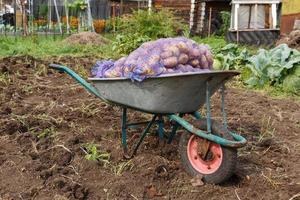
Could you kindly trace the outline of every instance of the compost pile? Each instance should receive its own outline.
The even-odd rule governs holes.
[[[290,48],[294,48],[298,50],[300,50],[300,30],[295,30],[293,31],[289,34],[290,35],[285,36],[279,40],[276,44],[276,46],[281,45],[279,44],[284,44],[284,43],[288,45]]]
[[[132,80],[141,81],[148,77],[158,76],[162,74],[166,74],[190,72],[204,71],[211,70],[213,65],[213,58],[210,49],[207,45],[198,44],[192,40],[182,37],[176,38],[166,38],[144,43],[137,49],[131,53],[127,57],[123,57],[116,61],[112,60],[104,60],[98,61],[92,70],[92,74],[94,77],[101,78],[126,77]]]
[[[94,32],[83,32],[75,34],[74,34],[70,36],[65,39],[65,42],[71,44],[88,45],[100,45],[107,44],[110,42],[109,40]]]

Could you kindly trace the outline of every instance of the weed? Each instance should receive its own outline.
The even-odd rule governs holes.
[[[77,66],[75,66],[74,70],[82,77],[86,79],[87,77],[88,79],[89,74],[88,70],[84,67],[81,65]]]
[[[11,80],[8,74],[9,73],[4,72],[6,73],[0,73],[0,83],[4,84],[6,87],[11,81]]]
[[[260,134],[258,140],[258,142],[261,142],[264,138],[273,137],[274,137],[275,128],[274,127],[274,120],[269,116],[270,117],[263,116],[261,123],[261,127]]]
[[[113,168],[113,173],[118,176],[120,176],[124,171],[128,170],[132,170],[132,169],[134,166],[133,162],[131,161],[133,160],[129,160],[127,161],[121,162],[114,166],[113,166],[112,170]]]
[[[37,58],[44,58],[48,56],[73,55],[71,56],[94,56],[106,58],[116,58],[121,57],[117,53],[113,51],[111,45],[107,44],[99,45],[101,46],[89,45],[65,44],[63,41],[64,37],[57,37],[55,40],[53,37],[45,36],[23,37],[25,38],[17,37],[17,38],[9,36],[0,36],[0,57],[12,56],[19,55],[29,55],[33,56]],[[44,69],[37,69],[42,71],[42,74]]]
[[[54,127],[49,127],[51,128],[47,128],[36,134],[39,139],[45,138],[48,137],[53,137],[55,133],[55,131]]]
[[[262,171],[262,174],[261,174],[263,178],[265,178],[266,181],[275,189],[277,189],[279,184],[281,183],[276,182],[271,175],[271,172],[269,176],[265,175]]]
[[[92,102],[93,103],[91,103],[87,105],[83,103],[80,107],[72,108],[71,106],[71,112],[75,112],[78,111],[83,115],[81,116],[91,117],[95,115],[100,112],[99,106],[96,104]]]
[[[92,143],[88,143],[84,145],[86,152],[85,158],[88,160],[92,161],[96,161],[104,164],[104,168],[105,167],[110,163],[110,153],[104,152],[99,151],[97,148],[96,144]]]
[[[26,94],[32,94],[33,92],[33,85],[31,84],[27,85],[25,85],[22,87],[22,91]]]
[[[36,76],[46,76],[48,72],[48,68],[43,64],[36,67],[35,77]]]

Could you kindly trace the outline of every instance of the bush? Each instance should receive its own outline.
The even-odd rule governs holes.
[[[118,35],[117,40],[114,44],[114,48],[120,53],[127,54],[138,47],[142,43],[146,41],[153,40],[160,38],[173,37],[184,32],[187,28],[179,20],[174,17],[173,13],[167,10],[155,11],[151,11],[137,10],[139,11],[134,11],[132,15],[127,15],[119,19],[115,19],[115,28]],[[112,30],[112,22],[110,21],[108,29]]]

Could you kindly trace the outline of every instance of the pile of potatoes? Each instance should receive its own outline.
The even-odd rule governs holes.
[[[141,81],[150,76],[157,76],[162,74],[186,72],[192,72],[208,70],[212,70],[213,62],[212,53],[207,45],[198,44],[192,40],[182,37],[176,38],[166,38],[145,43],[126,57],[121,58],[115,62],[113,67],[107,68],[107,66],[100,66],[101,70],[106,67],[107,70],[103,73],[103,77],[127,77],[133,80]]]

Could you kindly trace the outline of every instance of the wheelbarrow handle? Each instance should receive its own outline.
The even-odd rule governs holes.
[[[65,71],[65,66],[63,66],[56,64],[50,64],[49,67],[53,69],[57,70],[61,72],[65,72],[66,70]]]
[[[79,83],[86,89],[91,93],[102,99],[103,101],[108,102],[105,98],[102,97],[102,96],[94,86],[93,86],[81,77],[75,72],[69,68],[65,66],[56,64],[50,64],[49,67],[53,69],[58,70],[58,71],[67,73],[69,75]]]

